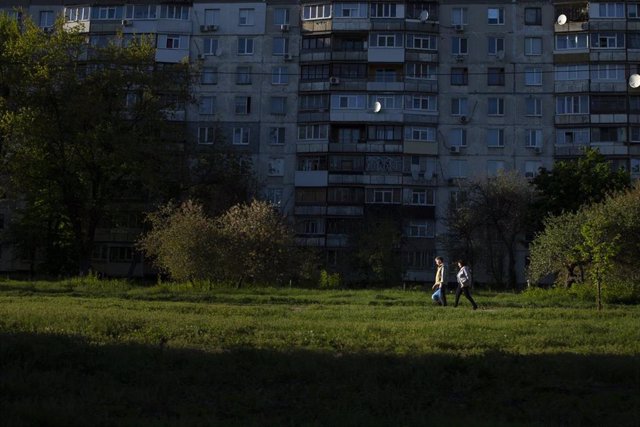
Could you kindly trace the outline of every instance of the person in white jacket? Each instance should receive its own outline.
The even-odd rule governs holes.
[[[467,299],[471,302],[474,311],[478,308],[478,307],[471,295],[470,290],[472,283],[471,273],[469,268],[463,260],[458,260],[457,262],[459,270],[456,276],[457,278],[458,286],[456,290],[454,307],[457,307],[459,302],[460,296],[463,292]]]

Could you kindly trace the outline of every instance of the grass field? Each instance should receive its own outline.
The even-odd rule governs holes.
[[[603,312],[594,311],[593,302],[581,302],[562,294],[522,294],[475,292],[481,310],[473,311],[465,299],[458,308],[433,306],[427,293],[419,290],[387,290],[329,291],[290,289],[207,289],[178,285],[136,286],[125,282],[72,280],[65,282],[0,282],[0,413],[2,425],[72,425],[375,426],[586,426],[640,426],[640,306],[607,306]]]

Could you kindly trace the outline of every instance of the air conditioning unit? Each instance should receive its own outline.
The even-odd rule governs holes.
[[[450,151],[452,154],[456,154],[460,153],[461,149],[460,146],[456,145],[454,145],[450,147]]]
[[[332,85],[338,85],[340,83],[340,79],[337,77],[333,77],[333,76],[329,78],[329,83]]]
[[[467,123],[469,119],[468,118],[467,116],[460,116],[459,119],[460,123],[465,124]]]
[[[537,154],[541,154],[542,152],[542,147],[538,146],[534,147],[534,152]]]
[[[454,24],[454,29],[459,32],[463,32],[465,28],[466,27],[462,24],[456,24],[455,26]]]
[[[200,31],[203,32],[213,32],[218,30],[218,26],[216,25],[201,25],[200,27]]]
[[[293,59],[293,55],[289,53],[285,53],[287,54],[284,54],[284,60],[287,61],[292,61]]]
[[[123,19],[121,22],[121,25],[126,27],[127,26],[132,26],[133,24],[134,23],[130,20]]]
[[[289,24],[281,24],[280,27],[280,31],[284,32],[288,32],[290,28]]]

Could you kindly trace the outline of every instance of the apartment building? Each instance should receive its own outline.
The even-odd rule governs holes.
[[[515,170],[530,178],[542,167],[550,168],[555,160],[579,156],[587,146],[598,147],[616,166],[630,170],[634,177],[640,177],[640,92],[626,82],[640,64],[639,2],[512,1],[289,1],[115,1],[23,0],[7,6],[22,6],[45,31],[57,16],[64,15],[69,26],[82,25],[92,44],[106,43],[121,31],[125,37],[148,33],[156,42],[156,61],[170,64],[188,59],[199,73],[192,89],[197,102],[175,110],[169,118],[184,126],[185,139],[203,151],[223,138],[251,158],[262,187],[262,196],[280,207],[294,221],[299,244],[321,248],[328,267],[349,276],[348,254],[353,250],[351,237],[364,221],[390,217],[402,229],[402,266],[405,281],[429,281],[433,274],[433,256],[444,253],[447,207],[464,196],[466,184],[473,179],[494,176],[502,170]],[[96,253],[104,268],[115,274],[131,274],[134,255],[130,241],[139,224],[130,219],[130,228],[105,230]],[[526,250],[522,247],[517,264],[523,282]],[[5,252],[0,269],[10,269]],[[134,274],[144,274],[140,263]],[[5,225],[11,213],[5,210]]]

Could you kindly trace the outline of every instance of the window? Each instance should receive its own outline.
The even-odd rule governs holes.
[[[133,249],[130,247],[119,246],[109,247],[109,262],[130,262],[133,258]]]
[[[217,84],[217,68],[213,67],[206,67],[202,69],[200,81],[201,84]]]
[[[220,23],[220,9],[205,9],[204,14],[204,25],[219,25]]]
[[[607,126],[601,127],[592,128],[591,142],[621,142],[625,140],[626,129],[621,127]]]
[[[525,129],[525,146],[529,148],[534,148],[542,146],[542,130],[538,129]]]
[[[382,108],[386,110],[397,109],[403,109],[403,95],[387,95],[381,94],[379,95],[371,95],[369,99],[369,105],[373,106],[376,102],[380,102]],[[408,101],[407,100],[408,105],[412,103],[410,97]]]
[[[155,4],[151,5],[143,5],[138,4],[134,5],[126,5],[126,18],[129,19],[141,20],[152,19],[156,19],[156,14],[157,8]]]
[[[367,41],[366,37],[353,37],[346,38],[348,37],[336,39],[336,43],[334,45],[334,51],[348,52],[352,52],[359,51],[363,52],[367,50]],[[331,45],[330,40],[326,46],[328,47]]]
[[[487,147],[492,148],[500,148],[504,147],[504,129],[488,129],[486,134],[487,138]]]
[[[113,20],[117,18],[117,10],[115,6],[100,6],[102,7],[97,7],[97,13],[96,18],[99,20]]]
[[[595,81],[607,81],[611,82],[616,81],[621,82],[625,81],[625,68],[623,64],[606,64],[598,63],[593,65],[592,64],[591,75],[591,79]]]
[[[487,71],[487,85],[492,86],[505,86],[505,72],[504,68],[499,68],[489,67]]]
[[[624,33],[618,32],[601,32],[597,33],[591,33],[591,48],[612,49],[623,49],[625,46],[625,37]]]
[[[467,38],[454,36],[451,40],[451,53],[454,55],[466,55],[468,52],[468,42]]]
[[[452,146],[457,146],[466,147],[467,143],[467,133],[466,129],[462,128],[455,128],[449,130],[448,134],[449,138],[449,144]]]
[[[571,114],[589,114],[589,97],[586,95],[569,95],[567,96],[557,96],[556,101],[556,114],[570,115]]]
[[[278,26],[282,25],[286,25],[289,24],[290,20],[290,16],[289,9],[285,8],[275,8],[274,11],[274,25]]]
[[[288,54],[289,50],[289,39],[285,37],[274,37],[273,40],[273,55],[278,56],[282,56]]]
[[[300,111],[310,111],[327,110],[329,107],[329,99],[328,95],[324,94],[313,94],[311,95],[301,95],[299,98],[299,107]]]
[[[359,128],[338,128],[337,142],[341,144],[353,144],[357,143],[364,142],[363,134],[364,132]]]
[[[367,64],[360,64],[338,63],[333,63],[333,76],[346,79],[365,79],[367,76]]]
[[[210,115],[215,113],[215,107],[216,97],[214,96],[204,96],[200,98],[199,109],[199,114]]]
[[[540,161],[525,161],[524,167],[525,166],[524,176],[527,178],[534,178],[539,172],[542,167],[542,162]]]
[[[370,8],[370,14],[371,18],[393,18],[398,17],[397,12],[397,8],[396,4],[392,3],[371,3]]]
[[[455,26],[458,25],[467,25],[468,21],[468,12],[466,8],[452,8],[451,13],[451,24]]]
[[[524,11],[524,21],[525,25],[530,26],[534,25],[537,26],[542,25],[542,12],[541,8],[537,7],[526,7]]]
[[[408,104],[408,109],[415,110],[420,110],[433,112],[437,112],[437,97],[424,95],[422,96],[415,95],[411,96],[408,96],[409,106]]]
[[[572,144],[585,145],[590,143],[590,130],[587,128],[580,128],[576,129],[556,129],[556,143],[560,145],[568,144]]]
[[[468,173],[468,166],[466,160],[455,159],[451,159],[449,162],[449,177],[455,179],[466,178]]]
[[[624,102],[620,102],[620,96],[613,96],[593,95],[590,100],[591,102],[590,109],[590,113],[595,114],[622,114],[626,113],[626,106]],[[633,103],[633,98],[631,97],[628,99]]]
[[[585,80],[589,78],[589,64],[570,64],[566,65],[555,65],[555,81],[566,81]]]
[[[39,27],[42,28],[51,28],[53,25],[55,20],[55,16],[53,11],[49,10],[45,11],[41,11],[39,15]]]
[[[335,3],[335,18],[367,18],[367,9],[368,11],[367,3]]]
[[[588,45],[588,35],[585,33],[577,33],[575,34],[557,34],[555,37],[556,50],[578,50],[587,49]]]
[[[321,65],[305,65],[301,66],[301,80],[305,81],[316,80],[322,80],[326,81],[329,77],[329,64],[323,64]]]
[[[250,113],[251,101],[251,97],[243,96],[236,96],[235,99],[235,113],[238,114],[245,115]]]
[[[277,85],[281,85],[288,84],[289,80],[288,67],[282,66],[277,66],[272,68],[272,84]]]
[[[537,86],[542,85],[542,69],[538,67],[526,67],[525,70],[525,85],[530,86]]]
[[[401,188],[366,188],[365,201],[367,203],[390,204],[397,204],[401,203]]]
[[[409,238],[434,238],[434,226],[433,222],[429,221],[410,221],[408,227],[407,234]]]
[[[409,195],[409,204],[413,205],[428,206],[426,205],[434,206],[434,192],[432,189],[426,190],[428,189],[411,189]]]
[[[369,140],[374,141],[382,141],[397,142],[401,141],[402,137],[402,126],[382,125],[378,125],[376,126],[369,126],[367,135]]]
[[[503,25],[504,23],[504,9],[502,8],[488,8],[487,13],[487,23],[490,25]]]
[[[179,35],[167,35],[166,37],[166,41],[164,47],[167,49],[180,49],[181,42],[181,36]]]
[[[270,127],[269,130],[269,134],[268,138],[269,144],[276,145],[283,145],[285,142],[285,135],[286,129],[283,127]]]
[[[247,66],[238,66],[236,69],[236,84],[240,85],[244,85],[251,84],[251,67]]]
[[[464,116],[468,115],[468,98],[453,98],[451,101],[451,115],[456,116]]]
[[[408,251],[403,253],[403,257],[404,263],[407,269],[416,270],[426,270],[433,269],[432,263],[434,258],[433,251],[426,251],[416,250],[414,251]]]
[[[328,125],[324,124],[314,124],[310,125],[305,125],[299,126],[298,131],[298,138],[301,140],[312,140],[327,139]]]
[[[628,4],[627,5],[627,14],[628,18],[633,19],[640,19],[640,3],[630,3]]]
[[[237,51],[238,55],[252,55],[254,52],[254,41],[252,38],[248,38],[240,37],[238,40],[238,49]]]
[[[277,207],[281,206],[283,197],[283,189],[281,188],[267,188],[266,191],[265,199],[272,205]]]
[[[455,210],[463,207],[467,199],[467,195],[466,191],[458,190],[454,190],[450,192],[449,203],[450,207]]]
[[[253,26],[255,17],[254,18],[255,13],[255,9],[249,8],[240,8],[239,11],[239,26]]]
[[[218,40],[214,38],[207,37],[203,39],[203,53],[206,55],[215,55],[218,48]]]
[[[425,142],[435,142],[436,129],[432,127],[406,127],[405,130],[405,140]]]
[[[431,51],[437,51],[438,47],[438,40],[437,36],[430,35],[424,34],[408,34],[406,47],[412,49]]]
[[[403,45],[403,37],[401,34],[389,33],[372,33],[370,36],[370,47],[385,47],[389,48],[402,47]]]
[[[287,98],[283,96],[274,96],[270,98],[271,110],[271,114],[278,115],[282,115],[286,114],[286,100]]]
[[[451,84],[456,86],[461,85],[468,85],[468,69],[466,68],[453,67],[451,70]]]
[[[640,174],[640,158],[631,158],[630,161],[630,174],[635,178],[637,178]]]
[[[488,36],[488,55],[496,56],[499,55],[504,54],[504,38],[498,37]]]
[[[633,143],[640,143],[640,126],[632,126],[630,129],[630,141]]]
[[[81,21],[90,19],[90,8],[85,6],[86,7],[69,7],[65,8],[65,19],[68,21]]]
[[[399,70],[391,68],[381,68],[375,69],[374,82],[393,82],[400,81]]]
[[[542,114],[542,102],[540,98],[536,97],[527,97],[525,101],[526,111],[526,116],[533,116],[540,117]]]
[[[504,98],[498,97],[488,97],[488,105],[487,114],[490,116],[504,116]]]
[[[357,95],[355,94],[346,94],[344,95],[334,95],[332,98],[332,108],[339,109],[364,109],[366,101],[366,95],[362,94]]]
[[[331,39],[328,37],[310,37],[302,39],[302,47],[301,45],[302,50],[327,50],[331,48]],[[361,48],[357,50],[362,50]]]
[[[234,127],[233,130],[233,139],[232,141],[234,145],[248,145],[250,141],[250,128],[246,127]]]
[[[529,56],[533,56],[542,55],[542,47],[543,45],[541,37],[525,37],[525,55]]]
[[[198,130],[198,143],[201,144],[213,144],[214,142],[215,136],[215,132],[213,127],[199,127]]]
[[[488,160],[487,163],[487,174],[489,177],[493,177],[506,170],[506,165],[505,161],[499,160]]]
[[[160,18],[163,19],[185,20],[189,20],[189,6],[177,5],[160,5]]]
[[[331,8],[330,4],[318,4],[312,5],[303,6],[303,20],[327,19],[331,17]]]
[[[268,162],[268,170],[267,172],[268,176],[283,176],[284,174],[284,159],[282,158],[271,158]]]
[[[405,77],[407,78],[427,80],[437,80],[437,65],[428,63],[418,62],[410,62],[406,64],[406,72]]]
[[[589,14],[591,18],[625,18],[624,7],[624,2],[619,2],[617,3],[591,3],[589,10]]]

